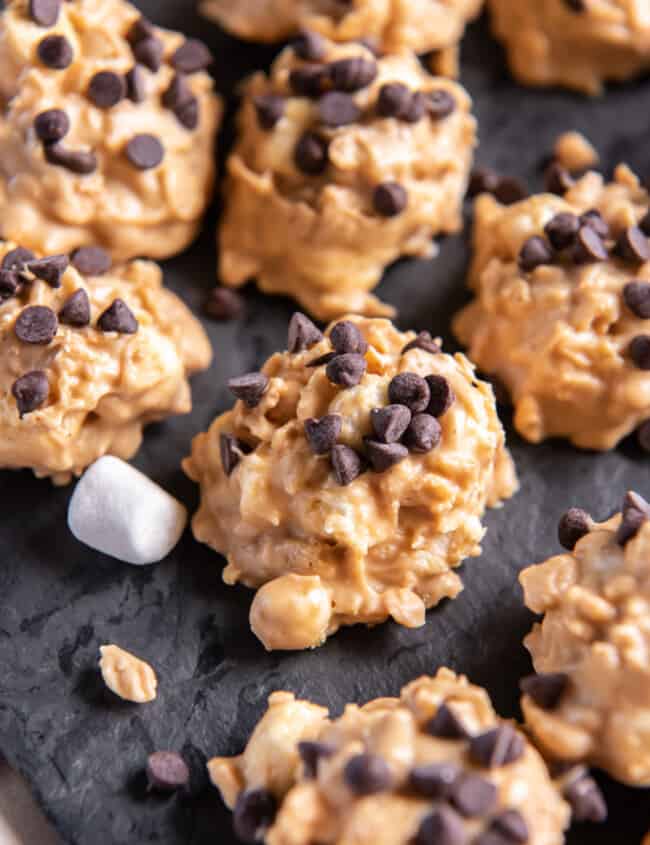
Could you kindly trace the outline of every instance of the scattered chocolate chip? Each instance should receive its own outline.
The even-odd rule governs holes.
[[[56,24],[59,16],[61,5],[61,0],[29,0],[29,14],[33,21],[40,26],[45,27],[51,27]]]
[[[33,252],[22,247],[17,247],[7,252],[2,261],[1,266],[3,270],[23,270],[29,262],[35,260],[35,256]]]
[[[286,102],[282,96],[271,94],[260,95],[253,98],[253,105],[256,111],[257,119],[260,128],[266,131],[272,130],[282,118],[285,114]]]
[[[499,176],[493,169],[485,167],[477,167],[471,172],[466,196],[471,199],[483,193],[495,194],[499,183]]]
[[[411,100],[412,94],[411,90],[403,83],[396,82],[382,85],[379,91],[376,107],[378,116],[388,118],[402,118],[407,112]]]
[[[375,79],[377,75],[377,63],[362,57],[354,57],[333,61],[328,68],[328,75],[334,89],[339,91],[352,92],[358,91],[370,85]]]
[[[46,373],[40,370],[36,370],[28,373],[22,376],[15,381],[12,386],[12,394],[16,400],[19,414],[21,419],[27,414],[39,408],[46,400],[49,394],[49,384]]]
[[[161,40],[154,36],[150,36],[142,39],[133,45],[132,50],[136,62],[148,68],[151,72],[155,73],[161,68],[164,51],[164,46]]]
[[[650,335],[645,334],[635,336],[630,343],[628,348],[629,354],[635,366],[642,370],[650,370]]]
[[[388,391],[389,403],[405,405],[414,414],[422,412],[427,409],[431,397],[429,387],[425,379],[414,373],[406,372],[399,374],[392,379],[389,385]]]
[[[564,796],[570,805],[572,810],[573,820],[577,822],[593,822],[600,823],[606,821],[608,813],[606,802],[599,787],[593,778],[585,774],[573,781],[567,786],[564,792]]]
[[[439,444],[441,437],[441,428],[439,422],[434,417],[427,413],[422,413],[414,415],[404,435],[403,442],[406,447],[412,452],[420,454],[424,454],[429,452]]]
[[[301,67],[292,69],[289,75],[289,84],[292,90],[297,96],[313,98],[318,97],[326,91],[328,86],[328,80],[327,71],[325,67],[321,65],[306,65]]]
[[[650,519],[650,506],[643,497],[632,491],[628,491],[625,495],[622,508],[622,519],[616,534],[616,542],[623,547],[632,539],[637,535],[643,523]]]
[[[554,216],[546,225],[544,231],[553,248],[558,251],[565,249],[572,245],[580,228],[581,222],[577,216],[568,212],[561,212]]]
[[[131,44],[135,44],[149,37],[155,36],[155,28],[152,22],[148,18],[141,16],[134,22],[127,35],[127,39]]]
[[[14,296],[17,292],[21,284],[21,280],[17,271],[13,270],[0,269],[0,301],[8,298]]]
[[[341,92],[333,91],[325,94],[320,98],[318,107],[320,122],[324,125],[331,128],[335,128],[348,125],[358,121],[361,115],[361,111],[351,95]]]
[[[294,161],[299,170],[308,175],[319,175],[325,170],[328,164],[329,156],[329,145],[327,140],[312,132],[305,132],[298,141],[294,153]]]
[[[626,284],[623,290],[623,299],[625,304],[634,315],[642,319],[646,319],[650,318],[650,283],[642,281],[633,281]]]
[[[443,702],[438,708],[437,712],[423,729],[433,737],[451,740],[464,739],[470,738],[470,734],[449,706]]]
[[[531,236],[522,245],[518,258],[518,264],[521,270],[526,273],[530,273],[540,266],[551,264],[553,260],[553,252],[546,239],[540,236]]]
[[[414,845],[466,845],[468,840],[463,821],[453,809],[444,805],[437,807],[428,815],[422,821],[414,839]]]
[[[478,775],[469,773],[460,776],[455,782],[452,788],[450,798],[455,808],[465,817],[472,818],[484,816],[495,808],[498,798],[498,791],[496,786],[490,781]]]
[[[572,551],[579,540],[590,532],[592,524],[591,516],[585,511],[579,508],[573,507],[568,510],[560,519],[558,527],[558,538],[561,545],[567,550]]]
[[[359,384],[365,374],[367,367],[367,363],[365,359],[362,355],[355,353],[337,354],[328,364],[326,370],[326,375],[331,382],[345,388],[350,388]]]
[[[49,109],[38,114],[34,121],[34,129],[37,136],[42,142],[47,144],[57,142],[63,139],[68,133],[70,129],[70,121],[65,111],[58,109]]]
[[[409,409],[403,405],[393,404],[382,408],[376,408],[371,410],[371,423],[375,439],[380,442],[385,443],[393,443],[397,442],[401,439],[408,427],[411,420],[411,413]]]
[[[330,332],[329,338],[335,351],[337,354],[354,353],[364,355],[369,347],[357,325],[350,321],[344,321],[340,321],[333,326]]]
[[[311,320],[307,316],[300,312],[295,312],[291,318],[288,329],[288,351],[293,354],[298,353],[310,348],[320,342],[323,338],[323,334]]]
[[[94,172],[97,168],[97,159],[95,155],[92,151],[81,151],[71,150],[59,143],[45,145],[44,151],[44,155],[47,161],[51,164],[62,167],[78,175],[88,175]]]
[[[444,415],[453,404],[456,398],[452,388],[447,379],[442,376],[433,374],[426,377],[425,380],[429,388],[430,394],[430,400],[426,409],[426,413],[438,418]]]
[[[61,277],[69,265],[69,258],[65,255],[55,255],[29,262],[26,266],[28,271],[41,280],[44,281],[52,287],[57,289],[61,284]]]
[[[617,241],[616,248],[617,252],[624,260],[635,263],[644,263],[650,259],[650,247],[648,243],[648,238],[638,226],[631,226],[622,231]]]
[[[144,72],[141,65],[135,64],[126,74],[125,79],[128,98],[135,103],[140,103],[144,101],[146,97],[146,82]]]
[[[277,802],[271,792],[263,788],[242,791],[238,798],[233,811],[233,826],[235,834],[244,842],[254,844],[262,841],[267,830],[272,824],[277,812]]]
[[[390,787],[392,779],[390,769],[382,757],[368,753],[363,753],[351,757],[346,764],[343,771],[343,778],[350,789],[355,795],[364,796],[375,794],[386,790]]]
[[[524,752],[524,742],[522,738],[510,725],[505,724],[471,738],[469,751],[471,759],[478,765],[489,768],[499,767],[513,762],[520,758]]]
[[[579,264],[590,263],[607,260],[608,256],[608,251],[602,239],[591,225],[583,225],[578,232],[572,254],[574,262]]]
[[[126,155],[130,162],[139,170],[145,170],[157,167],[162,161],[164,157],[164,147],[156,136],[145,133],[136,135],[126,144]]]
[[[321,760],[330,757],[334,752],[334,748],[322,742],[314,741],[303,741],[298,744],[297,748],[303,764],[304,774],[307,779],[314,779],[317,775],[318,765]]]
[[[332,449],[330,456],[331,465],[336,479],[339,485],[346,486],[353,482],[363,471],[364,464],[362,458],[356,451],[349,447],[341,444],[336,444]]]
[[[72,253],[71,258],[72,263],[79,273],[88,276],[96,276],[105,274],[111,267],[111,258],[109,253],[100,247],[94,246],[87,246],[79,248]]]
[[[241,376],[229,379],[227,383],[228,388],[236,398],[241,400],[250,408],[255,408],[260,402],[269,385],[269,380],[267,376],[260,372],[252,372]]]
[[[562,196],[576,183],[568,170],[556,161],[552,161],[547,167],[544,174],[544,183],[546,191],[557,195]]]
[[[512,809],[507,809],[492,818],[490,824],[489,831],[497,836],[493,841],[493,845],[511,845],[521,845],[529,841],[529,830],[526,821],[519,811]]]
[[[305,421],[304,426],[306,438],[313,453],[317,455],[321,455],[328,454],[334,445],[341,432],[342,424],[342,417],[336,414],[328,414],[319,419],[315,418],[310,418]]]
[[[14,329],[18,340],[24,343],[38,345],[46,345],[50,343],[56,334],[58,327],[58,320],[55,313],[50,308],[40,305],[26,307],[17,318]]]
[[[643,422],[638,428],[636,434],[638,442],[643,451],[650,453],[650,419]],[[0,280],[0,295],[1,293],[1,278]]]
[[[146,770],[147,781],[151,790],[162,792],[174,792],[188,786],[190,779],[190,771],[185,761],[178,753],[169,751],[158,751],[148,755]]]
[[[562,697],[568,686],[569,678],[565,673],[539,673],[523,678],[520,682],[520,688],[523,694],[528,695],[537,706],[545,710],[553,710],[558,706]]]
[[[311,361],[307,362],[305,366],[311,368],[319,367],[327,364],[331,361],[336,357],[336,352],[329,352],[316,358]]]
[[[137,332],[139,327],[138,323],[133,313],[126,303],[121,298],[116,298],[108,308],[99,317],[97,325],[104,332],[116,332],[122,334],[133,334]]]
[[[59,321],[64,324],[79,327],[84,327],[89,325],[91,317],[91,310],[89,298],[84,289],[78,289],[68,297],[59,313]]]
[[[174,69],[186,74],[192,74],[205,69],[211,65],[213,61],[213,57],[211,51],[201,40],[189,38],[171,55],[170,63]]]
[[[404,211],[408,204],[408,194],[405,188],[397,182],[388,181],[379,184],[374,190],[372,199],[374,208],[377,213],[384,217],[393,217],[398,215]]]
[[[501,204],[509,206],[528,197],[529,193],[521,181],[513,177],[500,177],[497,185],[493,192],[494,196]]]
[[[426,106],[429,116],[434,120],[440,120],[446,118],[456,110],[456,100],[446,89],[438,89],[427,93],[426,99]]]
[[[326,47],[324,39],[319,34],[304,29],[292,42],[292,46],[295,53],[299,58],[305,61],[320,61],[324,56],[326,52]]]
[[[58,35],[49,35],[42,39],[39,44],[37,50],[38,57],[44,65],[52,69],[61,70],[66,69],[71,63],[73,59],[73,49],[69,42],[64,36]]]
[[[421,331],[413,340],[406,344],[402,350],[402,355],[413,349],[419,349],[434,354],[440,353],[440,347],[428,331]]]
[[[592,209],[583,213],[580,217],[580,222],[584,225],[591,227],[599,236],[603,240],[607,239],[610,235],[610,231],[609,226],[597,209]]]
[[[431,799],[447,799],[454,783],[461,774],[461,767],[453,763],[445,762],[419,765],[412,769],[409,776],[409,787],[420,796]]]
[[[244,457],[251,452],[250,447],[242,441],[231,435],[221,433],[219,442],[221,463],[223,470],[226,476],[230,476],[233,471],[242,459]]]
[[[245,310],[245,304],[240,294],[233,290],[223,287],[215,287],[210,293],[203,306],[204,313],[210,318],[221,321],[227,321],[236,319],[242,316]]]
[[[111,71],[100,71],[91,78],[88,89],[88,96],[95,106],[101,109],[108,109],[119,103],[126,95],[126,83],[124,77]]]

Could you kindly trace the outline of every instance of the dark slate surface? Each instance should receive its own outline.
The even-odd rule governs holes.
[[[186,534],[167,562],[138,570],[98,555],[76,543],[66,529],[66,509],[71,489],[58,490],[26,473],[0,473],[0,748],[10,762],[24,773],[65,842],[83,845],[234,843],[227,812],[203,775],[206,756],[238,752],[262,711],[269,691],[284,687],[340,710],[344,702],[397,693],[402,684],[445,663],[487,686],[502,714],[517,713],[517,679],[531,668],[521,640],[531,623],[515,579],[519,568],[559,550],[554,536],[557,518],[568,505],[579,504],[600,518],[610,514],[630,486],[649,495],[648,462],[630,442],[608,456],[580,453],[560,442],[533,448],[508,431],[522,481],[522,492],[502,510],[490,512],[483,556],[463,568],[466,589],[460,598],[429,613],[426,627],[412,632],[389,623],[374,630],[347,629],[315,653],[266,655],[248,628],[249,593],[220,583],[221,560]],[[608,167],[621,158],[650,173],[647,134],[650,82],[611,89],[604,101],[588,101],[566,93],[525,91],[509,81],[502,58],[482,23],[472,28],[464,48],[463,79],[475,98],[482,139],[478,160],[539,184],[539,164],[559,132],[573,128],[585,131],[599,146]],[[215,348],[215,366],[194,381],[195,409],[191,416],[151,427],[135,463],[194,509],[198,496],[179,466],[193,436],[229,405],[225,377],[253,368],[283,344],[292,303],[247,290],[249,317],[237,323],[207,325]],[[463,279],[468,254],[462,237],[443,242],[439,261],[402,263],[389,273],[380,294],[401,308],[400,325],[447,334],[451,315],[465,299]],[[218,87],[227,93],[241,74],[269,62],[273,51],[240,45],[194,15],[192,0],[143,0],[139,5],[158,22],[207,39],[215,50]],[[157,701],[141,708],[108,699],[97,671],[98,645],[112,640],[152,662],[161,679]],[[613,785],[603,779],[611,805],[611,822],[602,829],[583,827],[570,834],[571,844],[637,843],[650,822],[650,794]],[[195,310],[214,281],[214,211],[207,219],[204,234],[188,253],[166,264],[166,280]],[[147,753],[160,747],[183,750],[195,772],[191,798],[160,799],[144,795],[141,773]]]

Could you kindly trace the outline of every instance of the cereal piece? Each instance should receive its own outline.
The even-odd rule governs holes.
[[[554,156],[560,165],[571,171],[580,171],[596,167],[599,162],[598,152],[585,136],[575,131],[570,131],[559,136],[555,143],[554,150]]]
[[[157,684],[157,677],[151,666],[139,658],[115,645],[100,646],[101,659],[99,663],[102,676],[105,684],[114,694],[123,699],[135,703],[146,703],[152,701],[156,698]]]

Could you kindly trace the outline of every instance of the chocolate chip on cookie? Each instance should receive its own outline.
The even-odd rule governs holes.
[[[557,195],[562,196],[576,183],[568,170],[554,160],[546,169],[544,175],[544,183],[546,191]]]
[[[64,324],[80,328],[89,325],[91,317],[91,309],[89,297],[85,290],[80,288],[71,294],[64,303],[59,313],[59,321]]]
[[[355,353],[348,353],[335,356],[328,364],[326,370],[326,375],[331,382],[345,388],[350,388],[359,384],[365,374],[367,367],[367,363],[365,359],[362,355]]]
[[[142,15],[133,23],[126,37],[131,44],[136,44],[145,39],[155,35],[155,26],[149,19]]]
[[[286,101],[284,97],[272,94],[266,94],[257,96],[253,98],[253,105],[256,111],[257,119],[260,128],[266,131],[271,131],[284,116],[286,107]]]
[[[311,320],[307,316],[300,312],[295,312],[290,319],[288,330],[288,351],[293,354],[299,353],[308,349],[320,342],[323,338],[323,334]]]
[[[616,534],[616,540],[619,545],[624,547],[627,543],[637,535],[642,526],[650,517],[650,506],[643,497],[633,491],[629,491],[625,495],[622,508],[622,518]]]
[[[429,388],[430,394],[430,400],[426,409],[426,413],[438,418],[444,415],[454,403],[455,399],[455,395],[452,388],[447,379],[439,375],[433,374],[424,378]]]
[[[190,772],[186,762],[179,753],[168,751],[158,751],[149,755],[147,760],[146,773],[149,788],[155,791],[171,793],[187,787],[190,780]]]
[[[374,471],[380,473],[384,472],[406,459],[409,454],[408,449],[403,445],[399,443],[383,443],[367,438],[365,442],[366,455],[371,466]]]
[[[116,332],[120,334],[133,334],[137,332],[139,327],[137,320],[128,305],[120,298],[116,298],[108,308],[99,317],[97,325],[104,332]]]
[[[38,114],[34,121],[34,129],[37,136],[42,142],[47,144],[61,141],[68,133],[70,129],[70,121],[66,112],[61,109],[49,109]]]
[[[201,40],[190,38],[185,41],[172,55],[170,59],[170,64],[181,73],[192,74],[205,69],[211,65],[213,61],[213,57],[211,51]]]
[[[292,69],[289,75],[289,84],[294,94],[301,97],[306,97],[313,98],[318,97],[328,89],[329,85],[329,79],[327,73],[327,69],[321,65],[306,65],[304,66]]]
[[[376,107],[378,116],[388,118],[402,118],[407,111],[411,100],[412,94],[411,89],[403,83],[395,82],[382,85],[379,91]]]
[[[133,55],[137,63],[143,65],[155,74],[159,70],[162,64],[164,50],[164,46],[161,40],[154,36],[149,36],[142,39],[133,44],[132,49]]]
[[[108,109],[118,104],[121,100],[125,98],[127,91],[127,86],[124,77],[111,71],[100,71],[91,78],[88,89],[88,95],[90,100],[100,109]]]
[[[391,770],[385,760],[377,754],[363,753],[351,757],[346,764],[343,771],[344,781],[353,793],[358,796],[366,796],[379,793],[388,789],[392,782]]]
[[[331,128],[335,128],[348,125],[358,121],[361,115],[361,111],[352,97],[348,94],[337,91],[333,91],[325,94],[320,98],[318,105],[319,118],[321,123],[326,126]]]
[[[305,366],[310,368],[314,368],[326,365],[336,357],[337,353],[333,352],[329,352],[322,355],[311,361],[307,362]]]
[[[292,47],[296,55],[301,59],[305,61],[320,61],[324,56],[326,52],[326,46],[325,41],[319,34],[304,29],[292,42]]]
[[[297,144],[294,153],[294,161],[299,170],[308,175],[319,175],[325,170],[328,164],[329,156],[329,144],[327,140],[316,134],[308,131],[302,135]]]
[[[634,315],[642,319],[650,319],[650,283],[636,280],[626,284],[622,293],[625,304]]]
[[[146,97],[146,81],[143,67],[136,63],[126,74],[125,79],[127,90],[127,95],[130,100],[135,103],[140,103],[144,101]]]
[[[328,414],[319,419],[315,418],[310,418],[305,421],[304,426],[305,434],[309,445],[313,453],[317,455],[321,455],[328,454],[334,445],[341,432],[342,426],[342,419],[340,415],[334,414]]]
[[[233,812],[233,825],[235,833],[242,841],[251,845],[261,842],[267,829],[271,826],[277,812],[277,802],[271,792],[263,788],[243,790],[237,799]]]
[[[411,412],[405,405],[394,404],[379,408],[372,409],[370,417],[374,438],[378,441],[384,443],[394,443],[400,440],[408,428],[412,418]]]
[[[389,384],[388,391],[389,403],[405,405],[413,414],[420,413],[427,409],[431,397],[429,387],[425,379],[415,373],[406,372],[396,375]]]
[[[530,236],[523,244],[520,250],[518,258],[518,264],[521,270],[526,273],[530,273],[540,266],[551,264],[553,260],[553,252],[549,244],[546,239],[540,236]]]
[[[461,739],[467,739],[471,736],[463,724],[450,707],[444,701],[438,708],[435,714],[424,727],[424,730],[433,737],[452,740]]]
[[[494,196],[501,204],[509,206],[524,199],[529,196],[529,192],[521,181],[514,177],[504,176],[499,177],[496,187],[492,192]]]
[[[426,98],[426,106],[429,116],[434,120],[441,120],[449,116],[455,111],[457,106],[455,98],[446,89],[438,89],[427,93]]]
[[[247,444],[232,435],[221,433],[219,441],[221,465],[226,476],[230,476],[239,463],[251,450]]]
[[[524,742],[521,736],[509,725],[505,724],[485,732],[472,738],[470,742],[469,753],[473,762],[480,766],[488,768],[500,767],[514,762],[520,758],[524,752]]]
[[[303,770],[306,778],[312,780],[316,778],[318,769],[318,765],[320,761],[333,755],[335,751],[334,747],[325,743],[317,741],[302,741],[298,743],[297,749],[303,764]]]
[[[647,237],[641,229],[637,226],[631,226],[622,231],[617,241],[616,248],[617,252],[624,260],[635,263],[644,263],[650,259],[650,248]]]
[[[432,337],[429,331],[421,331],[414,339],[404,346],[402,350],[402,354],[414,349],[419,349],[434,354],[439,354],[441,350],[440,346]]]
[[[594,230],[603,241],[610,237],[610,229],[608,224],[597,209],[590,209],[582,214],[579,219],[582,224],[588,226]]]
[[[58,141],[57,143],[47,144],[44,148],[44,155],[47,161],[51,164],[62,167],[78,175],[88,175],[93,173],[97,168],[97,159],[95,154],[91,151],[70,150]]]
[[[569,678],[565,673],[540,673],[525,677],[520,682],[520,688],[522,693],[529,696],[537,706],[545,710],[552,710],[557,707],[568,686]]]
[[[42,27],[53,27],[57,22],[61,7],[61,0],[29,0],[28,12],[31,18],[35,23]]]
[[[603,795],[595,780],[584,772],[580,772],[579,776],[570,782],[563,793],[572,810],[573,820],[577,822],[591,822],[600,823],[605,821],[608,815],[607,806]]]
[[[555,215],[545,226],[544,231],[551,245],[555,250],[560,251],[565,249],[572,245],[580,228],[581,222],[577,216],[568,212],[562,212]]]
[[[134,136],[126,145],[126,153],[127,157],[134,167],[140,170],[147,170],[157,167],[162,161],[164,157],[164,148],[160,140],[155,136],[147,133],[143,133]]]
[[[452,845],[466,845],[467,837],[463,820],[451,807],[444,805],[439,805],[422,820],[413,841],[414,845]]]
[[[377,63],[361,57],[353,57],[335,61],[328,65],[328,77],[334,89],[339,91],[350,92],[358,91],[370,85],[375,79],[378,72]]]
[[[343,486],[347,486],[360,476],[364,468],[364,462],[361,456],[353,449],[342,444],[336,444],[332,449],[330,456],[330,460],[335,477],[339,485]]]
[[[410,771],[408,783],[410,788],[420,796],[431,799],[446,800],[450,795],[453,785],[460,775],[462,771],[459,765],[449,762],[420,764]]]
[[[646,334],[642,334],[634,337],[631,341],[628,348],[629,354],[635,366],[642,370],[650,370],[650,335]]]
[[[269,385],[269,380],[267,376],[260,372],[251,372],[238,377],[230,378],[227,383],[228,388],[235,397],[241,400],[250,408],[255,408],[260,402]]]
[[[483,193],[495,194],[497,188],[499,183],[499,176],[496,171],[491,168],[485,167],[477,167],[471,171],[466,197],[471,199]]]
[[[377,213],[384,217],[393,217],[402,213],[406,208],[408,204],[408,194],[406,190],[400,183],[392,181],[386,181],[378,185],[374,190],[372,199],[374,208]]]
[[[47,376],[45,372],[41,370],[36,370],[25,374],[16,380],[12,386],[12,394],[16,401],[21,420],[27,414],[41,407],[48,397],[49,393],[49,384]]]
[[[0,269],[0,302],[15,295],[20,287],[22,282],[18,272],[13,270]]]
[[[576,241],[572,253],[573,261],[577,264],[582,264],[598,262],[607,260],[609,256],[606,246],[599,234],[590,224],[582,225],[576,237]]]
[[[495,808],[498,800],[498,791],[496,786],[490,781],[476,774],[467,773],[460,776],[453,785],[450,796],[451,802],[456,809],[466,818],[473,818],[485,816]]]
[[[23,270],[29,262],[35,260],[35,255],[31,250],[21,247],[17,247],[7,252],[2,261],[1,266],[3,270]]]
[[[411,452],[422,454],[428,453],[438,445],[441,439],[441,427],[438,421],[434,417],[427,413],[421,413],[413,416],[411,421],[404,434],[403,443]]]
[[[332,345],[337,354],[356,353],[363,355],[367,352],[368,345],[359,329],[353,322],[345,320],[337,322],[331,329],[329,338]]]
[[[48,307],[40,305],[26,307],[17,318],[14,329],[17,337],[22,343],[37,345],[46,345],[50,343],[56,334],[58,327],[58,320],[56,314]]]
[[[476,841],[475,845],[523,845],[529,841],[530,835],[527,823],[519,811],[512,809],[507,809],[492,818],[487,829]]]
[[[50,35],[42,39],[39,43],[37,50],[38,57],[44,65],[51,69],[62,70],[67,68],[71,63],[73,59],[73,50],[69,41],[63,35]]]
[[[577,542],[589,533],[593,524],[591,517],[587,512],[579,508],[573,507],[568,510],[560,519],[558,527],[558,538],[561,545],[569,551],[573,551]]]
[[[29,262],[26,266],[28,271],[37,278],[45,282],[55,289],[61,286],[61,277],[69,265],[69,258],[65,255],[55,255]]]
[[[102,275],[110,270],[112,262],[110,254],[105,250],[100,247],[94,246],[88,246],[79,248],[72,253],[71,258],[72,263],[79,273],[88,276],[95,276]]]

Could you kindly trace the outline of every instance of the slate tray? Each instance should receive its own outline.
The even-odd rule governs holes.
[[[648,461],[631,441],[607,456],[581,453],[560,442],[536,447],[522,443],[505,419],[522,483],[521,493],[502,510],[490,512],[483,556],[462,568],[466,588],[460,598],[429,613],[426,627],[412,632],[390,623],[372,630],[358,628],[342,631],[316,653],[267,655],[248,629],[249,592],[225,587],[220,580],[221,559],[187,535],[167,561],[153,568],[135,569],[94,553],[77,543],[66,529],[66,508],[72,488],[58,490],[26,473],[0,472],[0,747],[10,763],[23,773],[65,842],[80,845],[234,843],[229,816],[203,775],[206,756],[239,752],[273,689],[286,688],[340,710],[344,703],[397,693],[402,684],[445,663],[488,688],[503,715],[517,714],[517,680],[531,668],[521,641],[533,619],[523,607],[516,576],[518,569],[557,551],[556,521],[566,507],[577,503],[603,518],[615,510],[628,487],[650,495]],[[509,79],[502,56],[482,22],[472,27],[463,48],[463,80],[475,99],[482,140],[478,160],[539,185],[539,164],[560,131],[581,129],[598,145],[607,167],[626,159],[644,174],[650,172],[647,139],[650,82],[612,88],[604,100],[589,101],[566,93],[523,90]],[[230,404],[225,378],[255,368],[284,343],[292,305],[288,300],[265,298],[251,288],[247,290],[248,317],[232,324],[205,323],[215,347],[215,365],[194,381],[194,411],[190,416],[151,427],[135,464],[195,509],[198,492],[179,469],[192,437]],[[437,262],[403,262],[389,272],[380,294],[400,307],[399,325],[448,334],[450,318],[466,298],[464,278],[468,254],[463,237],[446,239]],[[206,39],[215,50],[218,87],[232,97],[235,83],[244,73],[269,63],[274,51],[238,43],[195,15],[192,0],[143,1],[137,4],[157,22]],[[99,644],[115,641],[154,664],[160,679],[158,700],[144,707],[120,704],[106,696],[96,667]],[[605,827],[582,826],[571,832],[569,843],[636,845],[650,824],[649,791],[625,789],[601,778],[610,802],[611,820]],[[214,208],[202,236],[189,252],[166,264],[166,282],[196,310],[214,281]],[[187,799],[146,797],[141,769],[148,753],[160,747],[182,750],[193,765],[193,792]]]

